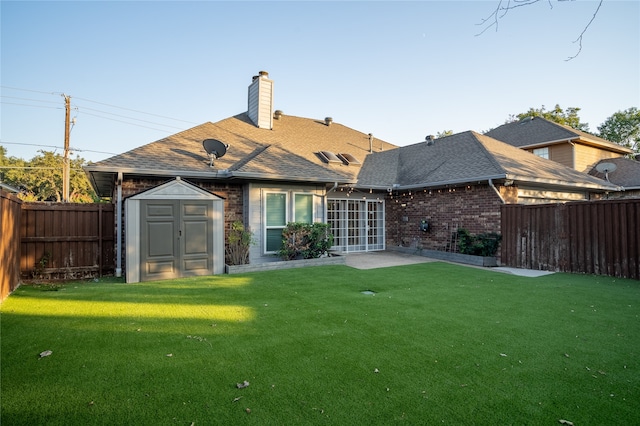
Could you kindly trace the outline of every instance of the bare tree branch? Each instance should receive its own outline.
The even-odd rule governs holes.
[[[504,18],[509,11],[520,7],[527,6],[540,2],[542,0],[498,0],[495,10],[485,18],[482,18],[480,22],[476,25],[485,27],[475,36],[479,36],[486,32],[490,28],[495,27],[496,32],[498,31],[499,21]],[[577,57],[582,50],[582,43],[583,37],[588,29],[595,19],[604,0],[599,0],[598,5],[593,15],[578,37],[573,43],[578,43],[578,50],[576,54],[566,59],[565,61],[569,61]],[[552,0],[547,0],[550,8],[553,9]],[[574,0],[556,0],[559,1],[576,1]]]
[[[585,27],[577,39],[572,42],[574,43],[578,42],[579,44],[579,48],[576,54],[567,58],[565,61],[569,61],[577,57],[580,53],[582,49],[582,43],[583,37],[589,27],[592,23],[596,17],[603,2],[603,0],[600,0],[596,9],[591,19],[587,25]]]

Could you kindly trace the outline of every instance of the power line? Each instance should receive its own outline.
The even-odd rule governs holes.
[[[46,103],[50,103],[59,104],[59,102],[55,101],[40,100],[38,99],[28,98],[16,97],[12,96],[0,95],[0,98],[14,99],[19,100],[30,101]]]
[[[142,122],[156,125],[169,127],[175,129],[182,130],[182,128],[165,124],[144,120],[128,116],[121,115],[91,108],[86,107],[76,106],[79,112],[83,112],[86,110],[100,112],[100,113],[112,115],[118,117],[134,120]],[[100,117],[103,118],[108,118],[106,117]],[[94,115],[98,117],[98,115]]]
[[[8,86],[0,85],[0,88],[22,91],[36,93],[51,95],[59,95],[62,93],[58,92],[48,92],[37,90],[19,88]]]
[[[109,104],[91,100],[86,98],[74,97],[74,99],[84,100],[85,101],[94,103],[115,108],[126,110],[138,113],[154,116],[171,120],[183,122],[191,124],[197,124],[197,123],[185,120],[178,119],[170,117],[146,112],[125,107],[121,107]]]
[[[75,100],[80,100],[110,107],[129,111],[138,113],[157,117],[186,123],[191,124],[198,124],[198,123],[157,114],[147,112],[130,108],[118,106],[85,98],[73,96],[71,97]],[[8,86],[0,85],[0,88],[43,94],[52,95],[64,95],[60,92],[48,92],[37,90],[27,89]],[[38,102],[47,102],[47,101],[40,101]],[[48,101],[49,103],[54,101]]]
[[[63,149],[63,147],[59,146],[49,145],[37,144],[27,143],[0,141],[0,144],[7,144],[14,145],[29,146],[46,147],[50,148]],[[104,154],[117,155],[117,153],[108,152],[92,150],[78,148],[70,147],[71,151],[78,152],[86,152],[99,153]]]
[[[38,108],[53,109],[63,109],[62,107],[58,107],[41,105],[34,105],[11,102],[8,102],[0,101],[1,104],[10,105],[25,106]]]
[[[102,116],[95,114],[84,112],[84,114],[113,121],[119,122],[131,125],[149,129],[158,131],[166,133],[169,131],[165,129],[159,129],[134,123],[129,122],[112,118]]]

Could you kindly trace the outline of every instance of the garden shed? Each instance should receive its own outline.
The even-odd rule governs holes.
[[[126,282],[135,282],[224,273],[224,199],[177,177],[173,180],[127,198],[125,205]]]

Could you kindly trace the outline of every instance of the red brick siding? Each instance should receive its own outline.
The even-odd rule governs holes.
[[[386,197],[386,242],[388,247],[398,246],[411,247],[417,247],[434,250],[447,250],[453,232],[459,228],[464,228],[473,234],[489,232],[500,233],[500,207],[502,202],[495,192],[488,186],[470,186],[448,189],[425,191],[405,191],[399,194]],[[420,224],[422,220],[428,220],[431,229],[427,232],[420,231]]]

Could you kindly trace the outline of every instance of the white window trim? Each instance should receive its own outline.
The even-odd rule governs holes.
[[[267,231],[271,229],[284,229],[289,221],[290,211],[290,199],[289,192],[285,191],[264,191],[263,212],[263,219],[264,223],[263,238],[263,252],[266,254],[274,254],[278,251],[267,251]],[[285,222],[284,226],[267,226],[267,200],[269,194],[285,194]]]
[[[549,147],[544,147],[540,148],[537,148],[533,149],[533,154],[541,158],[550,159],[549,156],[550,152],[549,151]]]

